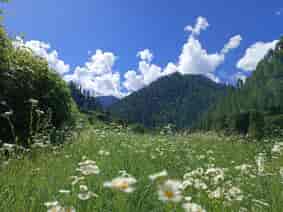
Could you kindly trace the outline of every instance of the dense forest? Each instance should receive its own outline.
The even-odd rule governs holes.
[[[203,117],[198,126],[202,129],[228,130],[246,134],[246,133],[253,134],[258,137],[262,136],[265,129],[278,126],[283,127],[283,37],[274,50],[270,50],[264,58],[257,66],[251,77],[247,79],[245,83],[239,81],[237,88],[229,91],[228,95],[223,98],[208,111]]]
[[[169,76],[164,77],[154,82],[150,85],[134,93],[115,104],[110,107],[110,113],[115,117],[117,117],[130,123],[139,123],[149,128],[160,127],[164,126],[170,123],[178,128],[189,128],[200,117],[202,113],[208,109],[210,105],[216,102],[216,100],[226,94],[230,90],[234,89],[214,82],[205,77],[196,75],[183,75],[176,73]]]

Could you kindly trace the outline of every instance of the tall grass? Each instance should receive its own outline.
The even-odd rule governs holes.
[[[17,211],[31,212],[48,211],[44,203],[52,201],[58,201],[57,208],[62,205],[66,210],[86,211],[145,212],[152,211],[156,212],[173,211],[194,211],[184,207],[184,203],[195,203],[205,211],[281,211],[283,203],[282,183],[283,159],[281,155],[281,138],[266,140],[261,143],[246,141],[242,138],[232,137],[223,137],[210,133],[183,136],[178,134],[162,135],[136,134],[126,129],[110,127],[99,127],[101,128],[84,130],[73,142],[58,146],[49,146],[35,150],[19,159],[11,159],[7,162],[2,160],[0,179],[0,211],[8,212]],[[183,188],[178,188],[181,192],[182,200],[177,202],[169,201],[162,201],[158,192],[169,178],[183,184]],[[135,191],[127,193],[122,189],[104,187],[104,183],[110,181],[119,176],[135,178],[137,182],[131,185]],[[83,176],[78,169],[78,163],[88,160],[94,161],[99,170],[99,174],[84,175],[84,179],[73,185],[74,180],[71,176]],[[81,192],[80,185],[86,185],[91,194],[87,200],[82,200],[77,196]],[[169,174],[153,181],[148,176],[164,170]],[[220,177],[218,183],[213,182],[216,176]],[[184,183],[192,183],[185,188]],[[218,188],[219,196],[215,194]]]

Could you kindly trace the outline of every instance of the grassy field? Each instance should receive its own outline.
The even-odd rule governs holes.
[[[214,134],[195,134],[187,136],[177,135],[143,135],[117,128],[86,129],[71,143],[58,147],[43,147],[22,158],[1,162],[0,187],[0,212],[76,211],[127,212],[136,212],[203,211],[282,211],[283,205],[283,156],[280,155],[283,148],[279,140],[267,140],[260,142],[248,142],[244,139],[228,137],[220,137]]]

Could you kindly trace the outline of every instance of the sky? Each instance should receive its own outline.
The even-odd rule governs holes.
[[[15,46],[20,47],[25,46],[29,48],[37,55],[46,58],[50,66],[57,71],[64,80],[73,81],[97,96],[112,95],[121,98],[148,85],[161,77],[177,72],[184,74],[201,74],[219,83],[234,83],[238,79],[244,79],[252,74],[257,64],[270,49],[274,48],[278,40],[283,34],[282,22],[283,18],[283,2],[279,0],[240,0],[236,1],[218,0],[214,1],[208,0],[197,1],[187,0],[145,0],[141,1],[127,0],[82,0],[78,1],[62,0],[12,0],[9,4],[2,6],[5,10],[4,24],[11,37],[15,39]]]

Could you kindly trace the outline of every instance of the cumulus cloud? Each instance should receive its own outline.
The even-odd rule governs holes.
[[[124,76],[125,80],[123,84],[125,88],[129,90],[129,92],[137,91],[138,90],[158,79],[163,76],[178,72],[182,74],[190,74],[203,75],[216,82],[220,82],[220,80],[214,73],[217,68],[224,62],[226,54],[239,46],[242,38],[239,34],[230,38],[230,39],[219,52],[212,53],[208,53],[206,49],[203,48],[201,43],[198,39],[198,35],[200,35],[201,31],[206,30],[209,24],[206,18],[202,17],[198,17],[196,22],[194,26],[189,25],[185,27],[185,31],[191,32],[189,36],[186,43],[184,44],[180,55],[177,63],[169,62],[165,68],[162,68],[159,66],[151,63],[154,56],[152,52],[148,49],[138,52],[137,55],[140,59],[139,65],[137,71],[133,70],[126,72]]]
[[[89,61],[85,63],[84,67],[77,66],[73,74],[66,75],[64,78],[67,81],[72,81],[80,85],[82,89],[90,91],[92,95],[97,96],[115,96],[120,98],[124,95],[121,91],[120,84],[120,76],[119,72],[113,71],[113,67],[115,63],[117,57],[113,53],[109,52],[104,52],[101,50],[97,50],[95,54],[90,57]]]
[[[184,44],[182,52],[180,56],[179,55],[178,71],[182,73],[183,74],[202,74],[206,75],[208,73],[212,73],[220,64],[224,62],[224,55],[222,54],[216,53],[210,54],[204,49],[202,47],[201,43],[194,36],[190,36],[187,42],[187,43]]]
[[[246,49],[246,51],[244,55],[237,63],[236,67],[245,71],[254,71],[259,61],[263,59],[266,54],[270,49],[274,49],[278,41],[279,40],[273,40],[275,41],[267,42],[257,42]]]
[[[237,35],[231,38],[230,39],[228,43],[226,44],[222,50],[223,55],[224,54],[226,54],[231,50],[237,48],[238,48],[242,40],[242,37],[239,35]]]
[[[185,31],[192,32],[193,35],[198,35],[200,34],[202,30],[206,30],[209,26],[209,24],[206,18],[199,16],[197,19],[195,26],[193,26],[189,25],[185,27]]]
[[[125,80],[123,84],[128,91],[131,92],[136,91],[140,89],[158,79],[162,76],[162,68],[157,65],[151,63],[151,61],[154,56],[152,52],[148,49],[145,49],[145,50],[138,52],[137,55],[140,59],[138,67],[138,71],[132,70],[127,71],[124,76]]]
[[[49,66],[61,75],[63,75],[71,70],[69,65],[64,63],[64,61],[59,58],[59,55],[57,51],[56,50],[52,50],[50,44],[41,41],[35,40],[33,40],[25,42],[20,38],[18,36],[15,41],[13,43],[15,47],[25,47],[31,50],[34,54],[47,60]]]
[[[137,54],[137,58],[138,57],[142,60],[149,62],[151,62],[153,58],[153,55],[149,49],[145,49],[141,51],[140,50]]]
[[[205,30],[209,25],[206,19],[202,17],[198,17],[196,23],[194,27],[188,26],[185,29],[185,31],[190,31],[192,32],[189,37],[187,41],[183,46],[182,52],[179,58],[178,67],[178,71],[183,74],[201,74],[206,76],[214,81],[219,82],[219,80],[213,73],[219,65],[223,63],[225,59],[225,55],[230,52],[230,50],[237,48],[240,44],[242,37],[239,35],[234,36],[224,45],[223,49],[219,52],[212,53],[208,53],[206,49],[203,48],[200,42],[196,36],[200,34],[201,30]]]
[[[123,84],[126,89],[130,92],[136,91],[144,87],[145,85],[142,75],[138,75],[135,70],[130,70],[126,72],[124,76],[125,78],[125,80]]]
[[[113,69],[117,58],[112,52],[105,52],[98,49],[92,56],[90,51],[87,52],[90,56],[87,62],[82,66],[77,66],[71,74],[70,67],[60,59],[56,50],[52,50],[50,45],[46,43],[38,41],[29,41],[25,43],[22,41],[17,41],[15,45],[25,46],[31,49],[37,55],[46,59],[51,67],[61,74],[66,81],[72,81],[80,85],[82,89],[90,91],[93,96],[107,96],[112,95],[120,98],[144,87],[155,81],[161,77],[169,75],[178,72],[182,74],[198,74],[203,75],[216,82],[220,82],[220,79],[216,76],[215,71],[225,60],[225,56],[232,50],[239,46],[242,39],[240,35],[233,36],[220,50],[210,54],[202,45],[198,37],[200,33],[209,27],[209,23],[205,17],[198,17],[194,26],[189,25],[185,27],[185,31],[190,32],[187,39],[182,48],[179,57],[173,62],[168,62],[165,68],[153,63],[154,55],[150,49],[145,49],[141,51],[137,52],[138,62],[137,68],[128,70],[123,76],[123,81],[121,84],[121,78],[119,73]]]

